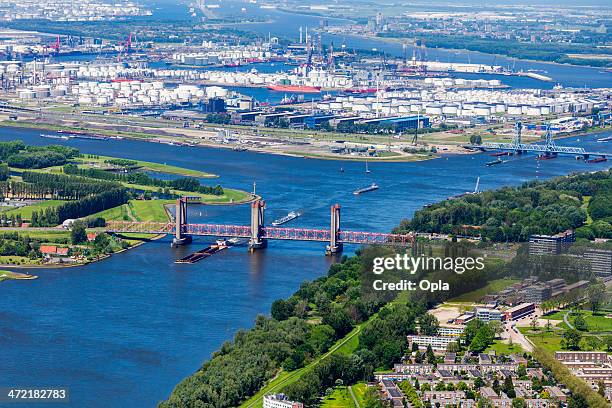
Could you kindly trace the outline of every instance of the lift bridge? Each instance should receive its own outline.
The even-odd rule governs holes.
[[[378,244],[407,246],[414,243],[414,234],[395,234],[371,232],[345,231],[340,228],[340,207],[337,203],[331,207],[329,228],[314,229],[302,228],[268,227],[264,224],[265,202],[258,198],[251,203],[251,221],[250,226],[218,224],[193,224],[187,222],[187,198],[179,198],[176,203],[176,210],[174,221],[165,223],[155,222],[121,221],[107,221],[106,226],[107,232],[116,233],[131,233],[174,234],[173,247],[190,243],[193,236],[208,236],[234,238],[249,238],[249,248],[250,252],[267,247],[268,240],[286,240],[327,242],[326,254],[329,255],[342,252],[344,244]]]
[[[515,133],[512,142],[508,143],[485,142],[480,145],[472,147],[484,150],[499,150],[512,152],[515,154],[522,154],[528,152],[534,152],[546,156],[555,156],[559,154],[571,154],[577,156],[582,156],[585,160],[592,156],[606,157],[612,154],[604,152],[587,152],[584,148],[580,147],[562,146],[556,145],[553,139],[550,125],[547,125],[546,129],[545,144],[531,144],[523,143],[521,139],[522,129],[522,124],[520,121],[515,123]]]

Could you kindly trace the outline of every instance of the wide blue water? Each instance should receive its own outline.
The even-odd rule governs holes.
[[[0,283],[0,386],[61,386],[70,388],[73,407],[149,407],[168,396],[176,383],[196,370],[205,359],[238,329],[250,327],[257,313],[267,313],[273,300],[291,295],[302,281],[324,275],[331,261],[323,255],[323,243],[271,242],[268,249],[250,255],[244,247],[236,247],[193,265],[176,265],[173,261],[193,249],[202,247],[207,240],[198,238],[190,247],[171,250],[168,239],[152,242],[92,265],[66,269],[40,269],[33,272],[41,277],[34,281],[9,281]],[[476,179],[480,175],[482,190],[517,184],[536,178],[543,179],[572,172],[609,168],[609,163],[588,165],[573,158],[539,161],[528,155],[497,166],[483,166],[491,157],[487,155],[453,156],[419,163],[370,163],[371,174],[365,174],[363,163],[313,160],[209,148],[180,147],[125,140],[119,141],[69,140],[61,143],[77,147],[83,152],[155,161],[221,174],[218,180],[224,186],[250,190],[256,180],[257,191],[267,201],[267,222],[294,209],[304,208],[304,215],[292,224],[297,226],[326,227],[329,222],[329,206],[338,202],[342,207],[342,225],[345,230],[388,231],[423,205],[461,192],[473,190]],[[190,221],[249,224],[249,206],[191,206],[189,212]],[[30,144],[48,144],[36,131],[4,128],[0,131],[0,140],[21,139]],[[595,135],[558,143],[580,145],[590,150],[610,150],[610,144],[594,142]],[[379,190],[356,197],[351,192],[374,181],[381,185]]]

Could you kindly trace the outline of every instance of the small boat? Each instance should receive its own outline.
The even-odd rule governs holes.
[[[364,193],[376,190],[380,187],[375,183],[372,183],[370,186],[355,190],[353,193],[354,195],[358,195]]]
[[[344,173],[344,170],[341,166],[340,171],[342,173]]]
[[[486,166],[491,166],[503,163],[504,161],[500,159],[496,159],[498,160],[491,161],[486,163]]]
[[[371,171],[369,170],[367,158],[366,160],[366,168],[365,173],[370,173]]]
[[[272,226],[279,226],[289,222],[297,218],[302,215],[300,212],[296,211],[292,211],[287,214],[287,215],[276,220],[272,222]]]

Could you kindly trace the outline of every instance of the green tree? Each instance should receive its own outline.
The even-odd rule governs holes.
[[[75,220],[71,227],[71,242],[75,245],[87,242],[86,224],[80,220]]]
[[[588,331],[588,326],[586,321],[582,314],[578,314],[574,319],[574,326],[577,330],[582,331]]]
[[[420,331],[421,334],[430,336],[434,336],[438,334],[439,323],[436,317],[428,313],[426,313],[420,317],[419,321]]]
[[[582,336],[578,330],[574,329],[568,329],[563,333],[562,337],[561,344],[564,349],[575,350],[579,350],[579,347]]]
[[[606,288],[603,282],[599,282],[589,286],[587,290],[587,294],[591,307],[592,313],[595,314],[599,309],[606,297]]]

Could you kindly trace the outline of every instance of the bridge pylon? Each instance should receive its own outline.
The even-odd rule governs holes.
[[[188,244],[192,242],[192,236],[184,233],[186,229],[187,219],[187,199],[183,197],[176,200],[175,223],[175,236],[172,242],[172,246],[179,246]]]
[[[267,240],[264,238],[262,238],[263,234],[263,230],[265,221],[265,201],[259,199],[252,202],[251,207],[251,236],[249,242],[249,251],[253,252],[258,249],[265,248],[267,247]]]
[[[326,255],[332,255],[343,251],[343,244],[339,242],[340,226],[340,204],[331,205],[330,235],[330,242],[326,249]]]
[[[515,134],[512,142],[514,149],[514,154],[522,154],[523,150],[521,149],[522,143],[522,122],[518,120],[515,124]]]

